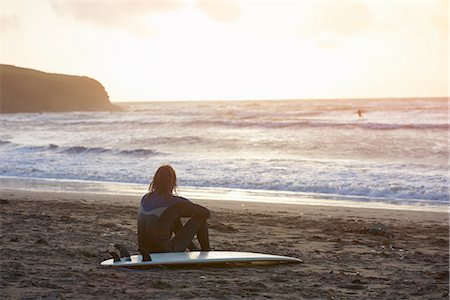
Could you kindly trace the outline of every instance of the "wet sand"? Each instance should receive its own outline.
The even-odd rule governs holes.
[[[87,299],[125,298],[140,299],[207,298],[222,299],[257,298],[290,299],[448,299],[449,281],[449,224],[447,212],[430,212],[317,206],[285,205],[239,202],[209,201],[195,201],[210,208],[213,216],[209,219],[211,246],[216,250],[248,251],[297,257],[303,259],[303,264],[225,268],[209,267],[181,268],[159,268],[142,271],[132,271],[100,267],[99,262],[110,257],[106,253],[116,243],[125,244],[132,253],[137,253],[136,216],[139,198],[124,196],[3,190],[0,194],[1,220],[1,249],[0,282],[2,299]]]

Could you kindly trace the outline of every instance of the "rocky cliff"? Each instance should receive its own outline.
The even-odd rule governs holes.
[[[76,111],[89,111],[112,110],[116,108],[109,102],[109,97],[103,86],[96,80],[86,77],[47,73],[31,69],[21,68],[9,65],[2,65],[0,67],[0,113],[31,112],[53,112]]]

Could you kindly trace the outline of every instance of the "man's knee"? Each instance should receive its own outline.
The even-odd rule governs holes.
[[[207,219],[210,218],[211,214],[209,210],[207,209],[205,209],[206,211],[204,216],[206,220]]]
[[[206,220],[207,219],[211,216],[211,214],[209,210],[207,208],[203,207],[200,206],[201,210],[196,215],[200,216]]]
[[[200,226],[204,224],[209,217],[209,214],[208,216],[204,215],[197,215],[193,216],[190,220],[193,222],[194,222]]]

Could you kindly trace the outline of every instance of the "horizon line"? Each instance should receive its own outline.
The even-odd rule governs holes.
[[[292,98],[277,98],[255,99],[156,99],[142,100],[138,99],[134,100],[110,100],[111,103],[140,103],[163,102],[237,102],[260,101],[309,101],[338,100],[408,100],[417,99],[440,100],[449,100],[449,96],[432,96],[428,97],[422,96],[416,96],[412,97],[372,97],[362,98],[358,97],[352,98]]]

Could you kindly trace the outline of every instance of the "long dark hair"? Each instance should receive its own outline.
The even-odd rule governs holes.
[[[173,168],[169,165],[164,165],[159,167],[154,176],[152,181],[149,186],[149,192],[155,192],[159,195],[166,196],[170,196],[176,188],[176,174]]]

